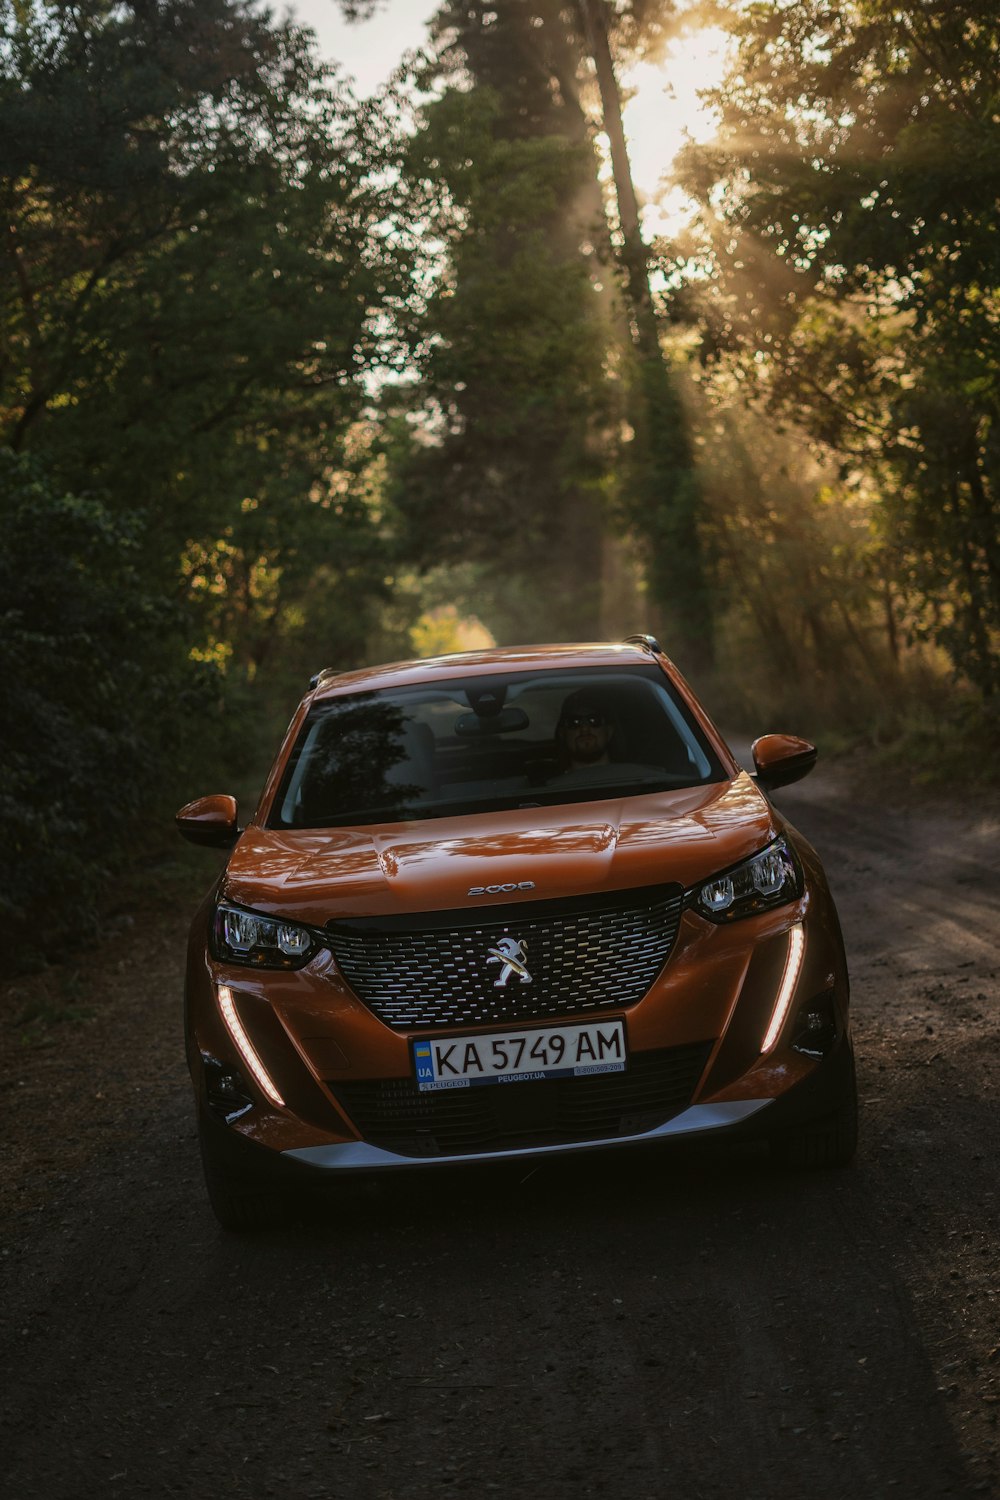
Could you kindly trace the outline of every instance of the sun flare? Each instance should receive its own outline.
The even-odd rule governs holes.
[[[717,127],[716,112],[699,96],[719,84],[723,76],[731,38],[719,27],[706,27],[680,35],[661,64],[639,63],[622,78],[625,91],[631,95],[623,113],[635,184],[645,203],[642,220],[648,234],[664,233],[684,221],[690,209],[690,199],[670,181],[671,164],[688,139],[699,143],[712,137]]]

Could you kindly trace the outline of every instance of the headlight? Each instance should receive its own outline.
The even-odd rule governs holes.
[[[692,903],[701,914],[716,923],[725,923],[781,905],[796,899],[802,892],[802,880],[797,860],[785,839],[779,838],[758,854],[730,870],[717,875],[694,890]]]
[[[310,929],[230,905],[220,904],[214,913],[212,955],[228,962],[260,968],[297,969],[304,965],[320,947],[317,937]]]

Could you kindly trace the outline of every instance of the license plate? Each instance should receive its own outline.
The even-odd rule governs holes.
[[[624,1026],[620,1020],[517,1032],[502,1032],[415,1040],[412,1044],[415,1072],[419,1090],[426,1091],[617,1072],[626,1070]]]

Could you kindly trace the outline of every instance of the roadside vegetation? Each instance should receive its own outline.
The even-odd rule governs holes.
[[[1000,443],[997,14],[985,1],[918,0],[690,5],[662,0],[474,0],[441,6],[420,54],[377,99],[359,102],[298,26],[232,0],[0,2],[0,736],[0,944],[9,965],[39,964],[93,929],[110,876],[137,868],[175,803],[256,769],[313,670],[420,652],[656,630],[726,723],[805,732],[838,748],[864,741],[915,775],[986,779],[1000,701]],[[644,234],[623,132],[621,82],[639,58],[682,67],[687,39],[709,23],[731,34],[728,71],[715,91],[716,137],[685,149],[675,168],[692,206],[669,237]]]

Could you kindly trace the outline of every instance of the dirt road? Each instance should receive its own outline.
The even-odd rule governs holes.
[[[3,1340],[2,1482],[18,1500],[167,1495],[245,1500],[398,1500],[434,1495],[782,1500],[1000,1495],[1000,1126],[1000,821],[929,804],[896,811],[882,798],[848,804],[841,777],[820,772],[778,801],[823,853],[842,912],[852,966],[863,1114],[863,1150],[853,1170],[814,1176],[783,1175],[755,1148],[601,1158],[353,1191],[327,1213],[251,1241],[221,1235],[203,1197],[179,1034],[182,917],[123,914],[117,940],[83,959],[53,1002],[50,978],[22,983],[4,999]]]

